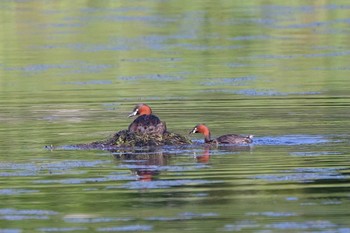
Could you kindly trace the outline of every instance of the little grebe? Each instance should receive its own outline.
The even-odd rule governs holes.
[[[245,136],[240,135],[232,134],[223,135],[215,139],[211,139],[210,136],[210,132],[208,127],[202,124],[198,124],[190,131],[190,135],[192,133],[200,133],[204,135],[204,139],[205,143],[224,144],[248,144],[253,142],[253,135]]]
[[[133,111],[128,117],[131,117],[137,115],[139,116],[129,125],[128,130],[133,133],[150,134],[163,135],[166,130],[166,126],[165,122],[160,121],[160,119],[156,116],[152,114],[152,110],[151,109],[148,105],[144,104],[140,104],[136,105]]]

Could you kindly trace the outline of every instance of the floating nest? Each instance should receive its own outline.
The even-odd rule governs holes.
[[[128,130],[121,130],[111,137],[103,141],[92,142],[88,144],[76,145],[80,148],[85,149],[94,149],[92,148],[101,149],[107,149],[111,148],[112,149],[118,147],[149,147],[169,145],[185,145],[192,144],[191,140],[181,135],[174,133],[166,132],[162,135],[152,134],[142,134],[131,132]]]

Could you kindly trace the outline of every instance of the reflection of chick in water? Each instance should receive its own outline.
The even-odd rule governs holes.
[[[166,166],[169,158],[166,154],[165,156],[162,151],[151,151],[147,152],[144,150],[141,151],[127,152],[118,152],[120,154],[114,153],[114,157],[123,161],[126,167],[130,167],[131,171],[138,176],[138,179],[142,181],[150,181],[160,174],[160,166]]]
[[[208,145],[204,145],[203,151],[201,155],[196,156],[197,162],[202,163],[208,163],[210,159],[210,150],[213,149],[221,151],[232,152],[234,153],[246,151],[252,151],[253,147],[254,146],[240,146],[238,145],[224,146]]]
[[[205,144],[204,149],[201,155],[196,156],[197,162],[202,163],[208,163],[210,158],[210,146],[208,145],[206,145]]]

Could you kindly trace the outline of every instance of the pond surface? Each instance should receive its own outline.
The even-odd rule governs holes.
[[[127,1],[38,1],[4,1],[0,3],[1,26],[0,45],[0,232],[180,232],[335,232],[350,232],[350,202],[349,107],[350,5],[348,1],[230,1],[195,1],[173,0]],[[127,127],[131,120],[128,116],[136,103],[148,103],[171,131],[186,135],[198,123],[205,123],[210,127],[213,137],[228,133],[255,134],[254,143],[248,147],[206,147],[200,135],[191,135],[194,145],[179,148],[171,147],[117,151],[73,150],[66,145],[102,140]],[[60,150],[45,150],[46,145],[61,146]]]

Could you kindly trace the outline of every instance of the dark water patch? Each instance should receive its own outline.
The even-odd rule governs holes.
[[[33,183],[38,184],[52,184],[56,183],[65,184],[78,184],[93,183],[97,183],[113,181],[135,180],[135,177],[130,175],[111,175],[103,177],[87,178],[70,178],[66,179],[48,180],[39,180],[33,181]]]
[[[337,51],[326,53],[320,53],[308,54],[304,54],[301,56],[305,58],[322,57],[333,57],[346,56],[350,55],[350,51],[348,50],[346,51]]]
[[[329,168],[298,168],[298,169],[282,171],[285,174],[273,175],[262,175],[256,176],[253,178],[258,179],[262,179],[267,181],[278,182],[283,182],[287,181],[292,182],[297,182],[306,183],[313,182],[319,180],[342,180],[347,179],[350,177],[348,175],[344,175],[339,172],[339,169]]]
[[[319,230],[323,230],[324,233],[327,229],[329,230],[333,230],[338,227],[340,227],[330,221],[324,220],[316,220],[314,221],[294,222],[283,222],[267,224],[265,227],[266,228],[284,230],[306,230],[310,231],[312,229]]]
[[[45,23],[39,24],[36,26],[42,30],[51,29],[53,30],[63,28],[75,28],[73,29],[84,27],[82,26],[86,26],[86,23],[81,22],[79,23]],[[66,32],[68,33],[72,33],[71,30],[70,32]]]
[[[121,99],[124,101],[154,101],[158,100],[158,101],[175,100],[184,100],[188,99],[188,97],[180,96],[169,96],[165,97],[159,96],[145,96],[143,97],[126,97]]]
[[[256,221],[248,220],[244,220],[238,221],[232,224],[226,224],[223,229],[219,230],[226,231],[241,231],[248,230],[250,231],[254,229],[258,230],[258,232],[271,232],[271,230],[275,230],[293,232],[297,231],[308,232],[336,232],[345,233],[350,232],[350,228],[342,227],[327,220],[302,221],[299,222],[295,221],[286,221],[274,223],[266,224],[260,223]]]
[[[319,70],[323,71],[327,70],[332,71],[340,71],[344,70],[345,71],[349,71],[350,69],[350,67],[346,66],[334,66],[332,67],[315,67],[311,69],[315,70]]]
[[[324,57],[333,57],[348,56],[350,53],[350,51],[348,50],[342,51],[337,51],[325,53],[319,53],[301,54],[289,54],[291,55],[281,54],[278,55],[274,54],[264,54],[251,56],[250,59],[288,59],[305,58]]]
[[[102,164],[108,163],[108,161],[97,160],[93,161],[87,161],[78,160],[74,161],[64,161],[48,163],[43,163],[39,164],[35,163],[0,163],[0,170],[9,170],[11,171],[0,172],[0,176],[17,176],[22,177],[35,176],[39,174],[68,174],[70,169],[80,168],[84,167],[85,168],[95,167]],[[81,173],[81,171],[78,172]]]
[[[134,15],[135,16],[129,15],[106,15],[100,16],[101,15],[97,16],[82,17],[89,20],[93,20],[90,18],[93,17],[94,22],[95,21],[99,21],[99,20],[111,22],[111,21],[120,22],[129,22],[127,23],[134,22],[139,22],[145,24],[149,23],[162,24],[168,23],[177,22],[178,18],[173,18],[155,15],[138,15],[140,16]]]
[[[166,75],[158,74],[150,74],[148,75],[130,76],[124,76],[119,78],[120,80],[127,81],[134,81],[147,80],[164,81],[178,81],[183,80],[183,78],[179,76]]]
[[[0,228],[0,233],[20,233],[23,231],[20,229],[10,229]]]
[[[213,217],[217,217],[220,215],[217,213],[211,212],[201,213],[185,212],[179,214],[180,217],[185,217],[193,219],[196,218],[202,218]]]
[[[338,200],[324,200],[326,201],[322,201],[321,204],[324,205],[339,205],[343,204],[343,202]]]
[[[282,136],[277,136],[271,137],[273,136],[261,137],[255,137],[254,140],[254,145],[266,145],[285,146],[301,145],[308,144],[322,144],[330,142],[330,140],[324,136],[320,135],[280,135]]]
[[[267,5],[262,5],[261,8],[273,15],[288,15],[298,13],[314,13],[317,8],[316,6],[310,5],[292,6],[285,5],[271,4],[265,4]]]
[[[234,63],[228,63],[227,66],[232,68],[247,67],[251,66],[251,64],[243,63],[236,62]]]
[[[226,78],[215,78],[207,79],[201,82],[200,84],[206,86],[226,85],[240,86],[247,85],[247,83],[256,79],[258,77],[254,76],[246,76],[242,77]]]
[[[2,172],[0,173],[0,177],[22,177],[35,176],[37,173],[37,171],[18,171],[14,172]]]
[[[43,232],[64,232],[81,231],[86,231],[89,229],[86,227],[60,227],[62,228],[56,227],[49,227],[45,228],[39,228],[36,230]]]
[[[278,26],[276,25],[277,28],[285,28],[292,29],[309,28],[313,28],[333,26],[336,24],[348,24],[350,23],[350,19],[348,18],[344,18],[346,19],[339,19],[324,21],[317,21],[306,23],[301,23],[289,24],[281,26],[281,25]]]
[[[108,111],[114,111],[118,110],[121,104],[119,103],[102,103],[103,108],[107,110]]]
[[[320,156],[336,155],[340,155],[343,153],[335,152],[324,151],[322,152],[291,152],[290,155],[295,156],[307,157]]]
[[[169,171],[174,172],[189,171],[201,169],[209,168],[210,166],[203,164],[182,164],[178,166],[166,166],[150,165],[130,164],[124,164],[119,166],[121,168],[125,168],[134,170],[134,169],[138,170],[161,171]],[[141,163],[143,162],[139,160],[138,160],[134,162]],[[146,159],[144,162],[148,162]]]
[[[271,40],[273,37],[269,35],[250,35],[248,36],[238,36],[231,38],[229,39],[231,40],[238,41],[242,41],[259,40]]]
[[[349,35],[350,33],[350,31],[348,29],[332,28],[321,28],[323,29],[315,30],[312,32],[317,35],[317,34],[324,35]]]
[[[220,181],[197,180],[192,179],[182,180],[178,179],[180,180],[154,180],[147,182],[142,181],[138,181],[130,182],[115,188],[136,189],[164,189],[173,187],[190,186],[205,185],[209,184],[220,183]],[[112,188],[114,187],[109,187]]]
[[[4,67],[5,70],[10,71],[20,71],[28,73],[37,73],[51,71],[64,71],[64,74],[85,73],[98,73],[103,71],[106,69],[114,67],[112,66],[114,65],[106,64],[94,64],[86,62],[80,61],[71,61],[61,64],[33,64],[20,67]]]
[[[275,25],[275,28],[284,29],[298,29],[309,28],[313,28],[322,27],[330,25],[330,22],[326,22],[316,21],[315,22],[305,23],[299,23],[283,25]]]
[[[257,41],[264,40],[288,40],[293,38],[285,36],[281,36],[263,35],[247,35],[245,36],[238,36],[231,38],[230,39],[230,40],[237,41],[246,41],[259,40]]]
[[[186,212],[182,212],[184,213],[179,213],[177,216],[173,217],[159,217],[161,216],[155,217],[149,217],[145,218],[145,220],[150,221],[179,221],[197,219],[209,219],[214,218],[219,216],[219,214],[217,213],[212,212],[200,213]]]
[[[240,90],[222,89],[212,89],[210,90],[204,90],[201,92],[220,93],[235,94],[249,96],[281,96],[300,95],[318,95],[323,93],[321,92],[316,91],[300,92],[283,92],[277,91],[273,89],[244,89]]]
[[[275,217],[287,217],[298,216],[298,214],[294,212],[249,212],[245,214],[248,216],[258,216]]]
[[[91,80],[87,81],[77,81],[65,82],[62,84],[77,85],[108,85],[114,83],[110,80]]]
[[[116,44],[118,45],[108,44],[110,45],[102,44],[88,44],[80,43],[76,43],[74,44],[69,44],[65,45],[65,48],[73,50],[75,50],[83,52],[94,52],[113,51],[126,51],[130,50],[130,47],[127,45],[122,45]]]
[[[0,195],[16,195],[30,193],[35,193],[40,191],[37,190],[21,189],[0,189]]]
[[[228,46],[220,45],[213,46],[205,45],[192,44],[188,43],[189,44],[184,43],[182,44],[177,44],[172,47],[175,47],[184,48],[184,49],[201,51],[214,50],[232,50],[241,49],[245,47],[241,45],[226,45]]]
[[[329,50],[331,51],[333,50],[342,51],[347,49],[345,47],[341,47],[332,45],[314,45],[310,48],[317,51],[325,50]]]
[[[292,196],[290,197],[286,197],[286,200],[289,201],[297,201],[300,199],[297,197]]]
[[[134,12],[145,12],[149,11],[150,8],[142,6],[129,6],[111,7],[106,8],[96,7],[92,7],[84,6],[79,9],[80,12],[85,13],[102,13],[100,12],[108,13],[112,13],[121,12],[125,13]]]
[[[110,218],[106,217],[96,218],[88,218],[82,217],[76,216],[78,217],[71,216],[67,216],[62,219],[66,222],[73,223],[99,223],[116,222],[123,222],[136,220],[133,218]]]
[[[319,6],[319,7],[324,9],[327,10],[348,10],[350,9],[350,5],[339,4],[331,3],[329,4],[327,4]]]
[[[0,177],[24,177],[35,176],[39,173],[41,172],[41,168],[34,164],[26,164],[8,163],[4,163],[2,167],[0,164],[0,170],[11,170],[9,171],[0,172]]]
[[[274,67],[278,65],[275,64],[259,63],[248,63],[250,64],[246,63],[241,63],[235,62],[237,63],[227,63],[226,66],[232,68],[249,67]]]
[[[33,49],[44,50],[49,50],[56,49],[58,50],[67,49],[75,51],[84,52],[94,52],[115,51],[127,51],[131,49],[128,44],[91,44],[83,43],[79,42],[81,43],[53,44],[49,44],[37,46],[33,47]]]
[[[149,231],[153,230],[153,226],[149,225],[128,225],[124,226],[108,227],[103,227],[95,229],[100,232],[126,232],[143,231]]]
[[[32,72],[42,72],[54,69],[67,69],[72,68],[72,66],[68,64],[31,64],[33,65],[29,65],[21,67],[5,67],[4,69],[8,71],[15,71]]]
[[[5,209],[0,209],[0,219],[3,220],[15,221],[28,220],[45,220],[50,218],[50,216],[56,215],[59,213],[58,212],[47,210],[39,210],[31,209],[23,210],[19,210],[11,208],[3,208]]]
[[[252,24],[262,26],[267,26],[271,27],[281,21],[281,19],[276,19],[272,17],[265,17],[261,16],[263,17],[259,17],[255,18],[254,17],[246,18],[240,18],[228,19],[222,22],[222,25],[247,25]]]
[[[121,59],[121,61],[126,62],[146,63],[150,63],[167,62],[180,62],[184,60],[181,58],[169,57],[171,58],[151,58],[145,57],[147,58],[125,58]]]
[[[227,224],[221,229],[219,230],[224,231],[239,231],[239,232],[243,230],[250,230],[261,227],[262,226],[255,221],[249,220],[242,220],[240,221],[236,221],[235,223],[231,224]]]
[[[42,164],[40,165],[40,169],[56,170],[57,169],[65,169],[82,168],[90,168],[105,164],[107,164],[110,162],[103,160],[94,160],[90,161],[78,160],[68,160],[64,161],[61,161],[44,164]]]

